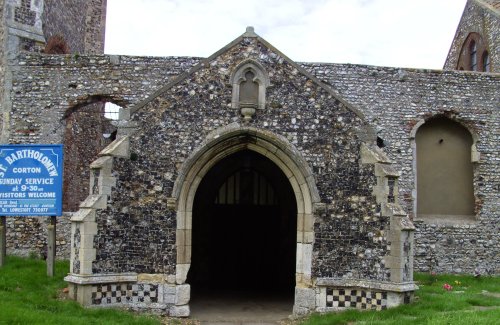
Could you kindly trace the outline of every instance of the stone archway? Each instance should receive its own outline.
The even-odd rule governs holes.
[[[180,284],[186,283],[187,275],[191,265],[192,243],[193,205],[198,187],[209,171],[219,162],[230,155],[245,150],[256,152],[273,162],[286,177],[294,193],[296,205],[297,234],[295,275],[297,288],[306,288],[312,286],[311,275],[313,232],[313,205],[319,202],[319,197],[312,172],[304,158],[300,154],[286,139],[270,132],[250,127],[242,127],[238,126],[228,127],[211,134],[204,145],[194,152],[183,165],[173,190],[173,198],[177,212],[177,237],[176,241],[177,249],[176,282]]]
[[[192,258],[187,280],[191,287],[191,292],[206,296],[211,296],[236,292],[250,296],[269,295],[292,298],[295,284],[296,234],[297,229],[295,196],[288,179],[272,161],[258,153],[248,150],[241,150],[222,159],[205,175],[197,190],[193,205]]]

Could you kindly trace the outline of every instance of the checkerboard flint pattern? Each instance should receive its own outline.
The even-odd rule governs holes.
[[[98,305],[117,304],[126,303],[154,303],[158,302],[158,285],[142,284],[108,284],[106,285],[98,285],[92,287],[92,305]]]
[[[351,308],[373,310],[382,310],[387,308],[387,292],[377,292],[358,289],[341,289],[327,288],[326,303],[326,307],[345,308]]]

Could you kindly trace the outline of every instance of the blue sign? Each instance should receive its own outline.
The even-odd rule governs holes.
[[[63,145],[0,145],[0,216],[62,216]]]

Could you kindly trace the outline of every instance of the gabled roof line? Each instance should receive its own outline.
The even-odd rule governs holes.
[[[264,39],[254,32],[254,28],[249,26],[244,33],[228,44],[207,58],[202,60],[187,71],[181,74],[154,92],[147,98],[141,101],[131,108],[131,115],[142,108],[172,87],[180,83],[186,79],[191,75],[207,65],[211,61],[242,41],[245,38],[255,38],[264,45],[285,59],[290,64],[301,73],[327,91],[331,95],[365,122],[367,122],[367,120],[363,113],[357,107],[346,100],[338,93],[326,84],[296,63]]]
[[[259,36],[257,36],[257,39],[266,46],[278,54],[301,73],[316,83],[341,103],[347,108],[352,111],[365,122],[367,121],[365,116],[356,106],[350,103],[346,100],[338,93],[329,86],[323,82],[321,80],[292,60],[265,40]]]
[[[191,75],[196,72],[202,68],[212,60],[223,53],[228,49],[234,46],[240,42],[243,38],[243,34],[207,58],[203,59],[197,64],[185,72],[175,77],[170,81],[166,84],[155,91],[147,98],[141,101],[135,105],[131,108],[131,115],[151,102],[172,87],[180,83],[186,79]]]

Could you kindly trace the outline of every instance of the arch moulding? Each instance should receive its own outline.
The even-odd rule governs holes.
[[[203,145],[194,151],[182,166],[174,186],[170,203],[170,207],[176,210],[177,214],[176,244],[177,248],[176,284],[184,284],[191,264],[191,243],[193,203],[198,186],[205,175],[216,163],[228,156],[241,150],[251,150],[265,156],[277,165],[287,177],[293,189],[297,205],[297,240],[296,263],[296,287],[308,287],[312,285],[311,279],[312,247],[314,237],[313,226],[313,215],[314,207],[320,200],[312,171],[297,149],[284,138],[271,132],[249,127],[242,127],[238,125],[232,125],[215,131],[209,135]]]

